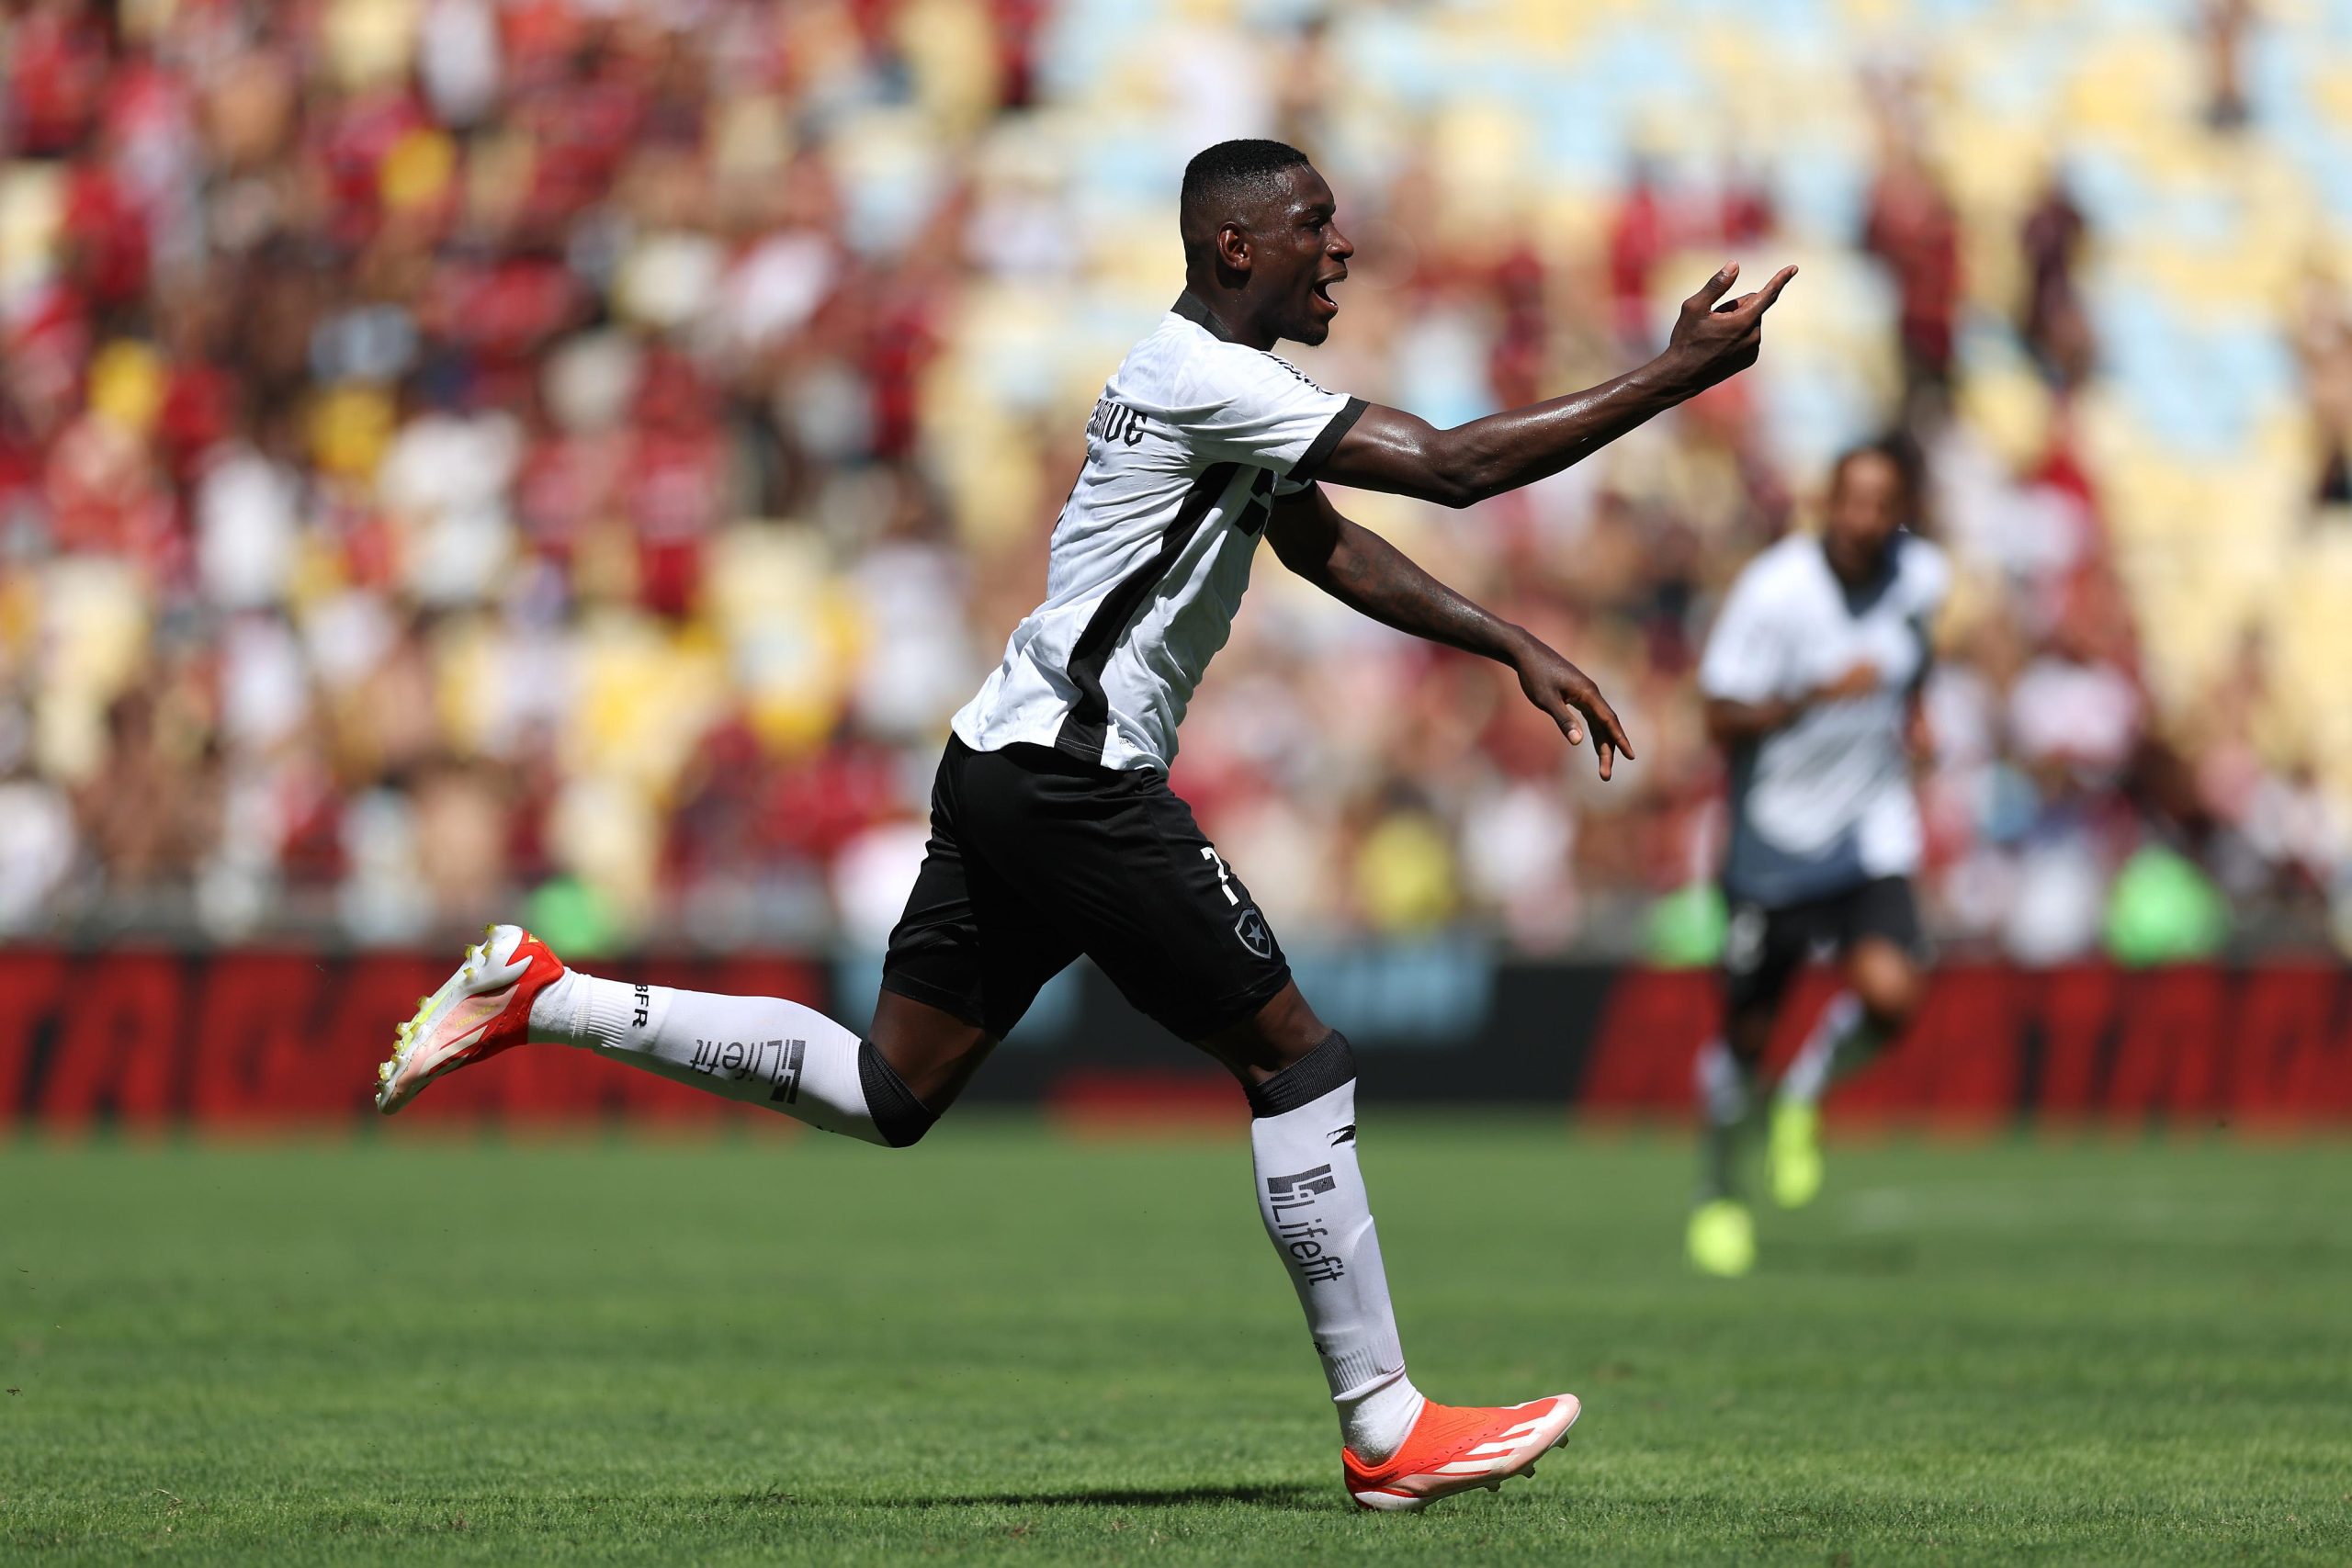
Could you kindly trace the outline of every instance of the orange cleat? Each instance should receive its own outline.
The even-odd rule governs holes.
[[[1563,1394],[1507,1407],[1452,1407],[1428,1403],[1400,1450],[1381,1465],[1370,1466],[1343,1448],[1343,1477],[1348,1490],[1359,1507],[1386,1511],[1418,1511],[1434,1500],[1474,1488],[1498,1490],[1505,1478],[1532,1474],[1535,1462],[1547,1450],[1563,1445],[1580,1411],[1580,1402],[1572,1394]]]
[[[435,1078],[525,1042],[531,1006],[539,992],[565,973],[565,967],[546,945],[517,926],[494,925],[486,929],[485,942],[469,949],[460,968],[431,996],[420,999],[417,1012],[398,1029],[394,1055],[379,1066],[376,1105],[384,1115],[397,1111]]]

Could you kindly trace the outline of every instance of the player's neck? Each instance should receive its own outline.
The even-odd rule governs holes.
[[[1865,560],[1855,560],[1839,551],[1830,548],[1825,539],[1821,545],[1823,558],[1833,578],[1844,589],[1849,592],[1860,591],[1887,575],[1892,561],[1892,552],[1888,551]]]
[[[1223,340],[1270,352],[1277,339],[1244,315],[1238,296],[1199,289],[1188,283],[1171,310]]]

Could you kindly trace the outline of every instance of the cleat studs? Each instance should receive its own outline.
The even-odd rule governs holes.
[[[379,1082],[388,1082],[393,1072],[393,1062],[387,1061],[379,1064]]]

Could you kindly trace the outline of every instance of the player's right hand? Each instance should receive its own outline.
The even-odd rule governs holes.
[[[1728,262],[1681,305],[1668,343],[1668,354],[1678,358],[1691,379],[1693,392],[1706,389],[1755,364],[1760,352],[1762,318],[1798,270],[1794,265],[1782,267],[1761,289],[1729,299],[1724,298],[1739,273],[1737,262]]]
[[[1594,682],[1581,670],[1539,640],[1530,637],[1512,660],[1528,700],[1551,717],[1572,747],[1582,743],[1588,728],[1593,734],[1600,778],[1610,780],[1617,755],[1634,756],[1620,719]]]
[[[1815,688],[1811,698],[1815,703],[1824,703],[1867,695],[1876,691],[1882,679],[1877,664],[1867,659],[1860,659],[1850,665],[1837,678]]]

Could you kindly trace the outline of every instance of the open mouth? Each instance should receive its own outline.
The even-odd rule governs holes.
[[[1316,281],[1311,290],[1315,299],[1328,310],[1336,311],[1338,307],[1329,291],[1335,285],[1345,280],[1345,272]]]

